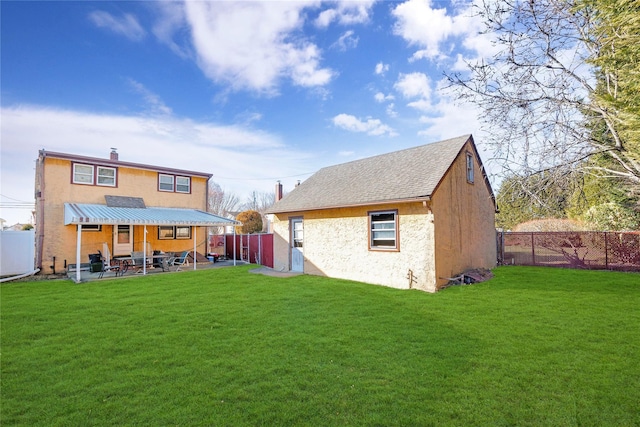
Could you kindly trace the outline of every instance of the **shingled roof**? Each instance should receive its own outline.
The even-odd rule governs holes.
[[[430,197],[468,140],[473,144],[472,135],[465,135],[455,138],[328,167],[321,169],[271,207],[267,212],[276,213],[302,211],[406,201]]]

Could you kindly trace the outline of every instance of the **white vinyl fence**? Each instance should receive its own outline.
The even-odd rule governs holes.
[[[23,231],[0,231],[0,276],[8,276],[28,273],[34,271],[35,259],[35,229]]]

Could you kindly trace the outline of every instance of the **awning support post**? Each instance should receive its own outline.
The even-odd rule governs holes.
[[[196,245],[197,237],[196,235],[197,231],[197,227],[193,226],[192,228],[191,226],[193,233],[194,248],[193,253],[193,269],[194,271],[197,269],[196,264],[197,264]]]
[[[147,255],[146,251],[147,247],[147,231],[146,224],[144,225],[143,240],[143,275],[146,275],[147,271],[146,267],[147,263]]]
[[[76,260],[76,283],[80,283],[81,281],[81,273],[80,269],[81,261],[81,240],[82,228],[82,224],[78,224],[77,227],[77,237]]]

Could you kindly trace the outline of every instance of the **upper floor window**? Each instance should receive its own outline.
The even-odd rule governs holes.
[[[185,193],[190,193],[191,189],[191,178],[189,177],[169,175],[170,174],[159,174],[159,180],[158,187],[160,191],[174,192]]]
[[[73,167],[73,183],[80,184],[84,184],[93,185],[93,178],[94,168],[92,165],[74,164]]]
[[[115,186],[116,171],[115,168],[106,167],[98,166],[97,169],[97,185],[111,186]]]
[[[174,190],[174,176],[172,175],[159,174],[159,190],[162,191],[168,191],[173,192]]]
[[[186,193],[190,193],[190,179],[189,177],[185,177],[177,176],[176,179],[176,192]]]
[[[467,180],[470,184],[474,182],[474,162],[473,155],[467,151],[466,156],[466,174]]]
[[[73,183],[76,184],[94,185],[103,186],[109,186],[116,187],[116,168],[83,164],[77,164],[73,164]]]
[[[369,213],[370,233],[370,249],[397,250],[398,248],[398,232],[397,211],[385,211],[383,212],[373,212]]]

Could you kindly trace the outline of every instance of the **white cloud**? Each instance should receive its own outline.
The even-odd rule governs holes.
[[[348,49],[357,47],[359,41],[358,37],[354,36],[354,30],[348,30],[331,46],[334,48],[336,48],[341,51],[345,51]]]
[[[389,64],[385,64],[381,62],[379,63],[377,63],[375,69],[375,74],[378,75],[384,75],[389,69]]]
[[[380,120],[376,119],[368,118],[363,121],[352,115],[344,114],[345,113],[337,115],[333,119],[334,126],[353,132],[365,133],[369,135],[376,136],[386,135],[391,136],[397,136],[397,133],[392,128],[387,125],[383,124]]]
[[[136,17],[131,14],[125,14],[121,17],[116,17],[107,12],[98,10],[89,14],[89,18],[97,27],[106,29],[123,36],[133,41],[140,41],[145,37],[146,33],[138,21]]]
[[[391,101],[395,99],[393,95],[390,94],[388,95],[383,94],[385,93],[379,92],[374,95],[374,100],[375,98],[376,102],[383,103],[381,102]]]
[[[387,115],[393,118],[397,117],[398,115],[398,114],[395,110],[395,104],[393,103],[391,103],[387,105],[386,111]]]
[[[0,177],[3,195],[21,201],[33,201],[34,187],[34,164],[40,149],[108,159],[111,146],[118,148],[119,158],[124,161],[213,173],[213,180],[243,199],[253,190],[272,191],[274,180],[316,171],[318,158],[307,152],[289,149],[277,135],[253,130],[237,125],[224,125],[208,122],[201,122],[169,116],[124,116],[112,114],[99,114],[34,106],[17,106],[1,109],[2,123],[0,137],[2,141]],[[0,215],[7,223],[26,222],[30,219],[30,210],[6,209]],[[285,185],[293,188],[295,178],[291,178]]]
[[[142,95],[145,101],[150,108],[151,113],[155,114],[168,115],[172,113],[171,108],[165,105],[161,98],[156,94],[147,89],[144,85],[132,79],[128,79],[130,86],[138,93]]]
[[[174,53],[183,58],[190,58],[192,55],[192,50],[190,46],[190,40],[183,36],[180,44],[174,39],[181,34],[180,29],[184,28],[187,24],[184,8],[182,3],[163,1],[154,3],[159,16],[152,29],[153,34],[163,43],[169,47]]]
[[[199,65],[207,77],[217,82],[227,83],[234,89],[248,89],[272,95],[277,93],[277,85],[284,78],[290,79],[294,85],[309,87],[326,85],[334,75],[334,71],[320,66],[321,52],[316,45],[301,37],[293,35],[302,28],[304,21],[302,10],[310,4],[295,2],[189,2],[184,3],[186,20],[190,28],[194,47],[196,51]]]
[[[404,74],[400,74],[397,82],[395,83],[394,88],[406,98],[421,98],[427,100],[431,99],[431,82],[428,76],[424,73],[414,72],[415,73]]]
[[[407,104],[408,107],[414,108],[421,111],[428,111],[432,109],[432,106],[430,101],[426,99],[419,99],[421,100],[414,101]]]
[[[327,27],[334,21],[342,25],[360,24],[368,22],[370,9],[375,2],[375,0],[362,0],[358,1],[346,0],[336,2],[336,7],[324,10],[319,15],[315,22],[316,26],[323,28]]]
[[[468,37],[477,32],[476,21],[470,17],[470,5],[461,11],[455,10],[453,15],[449,14],[446,8],[437,8],[432,0],[408,0],[392,9],[392,15],[397,19],[393,29],[394,34],[402,37],[411,45],[420,48],[412,55],[411,60],[417,60],[425,58],[434,59],[443,55],[439,45],[450,37],[463,35]]]

